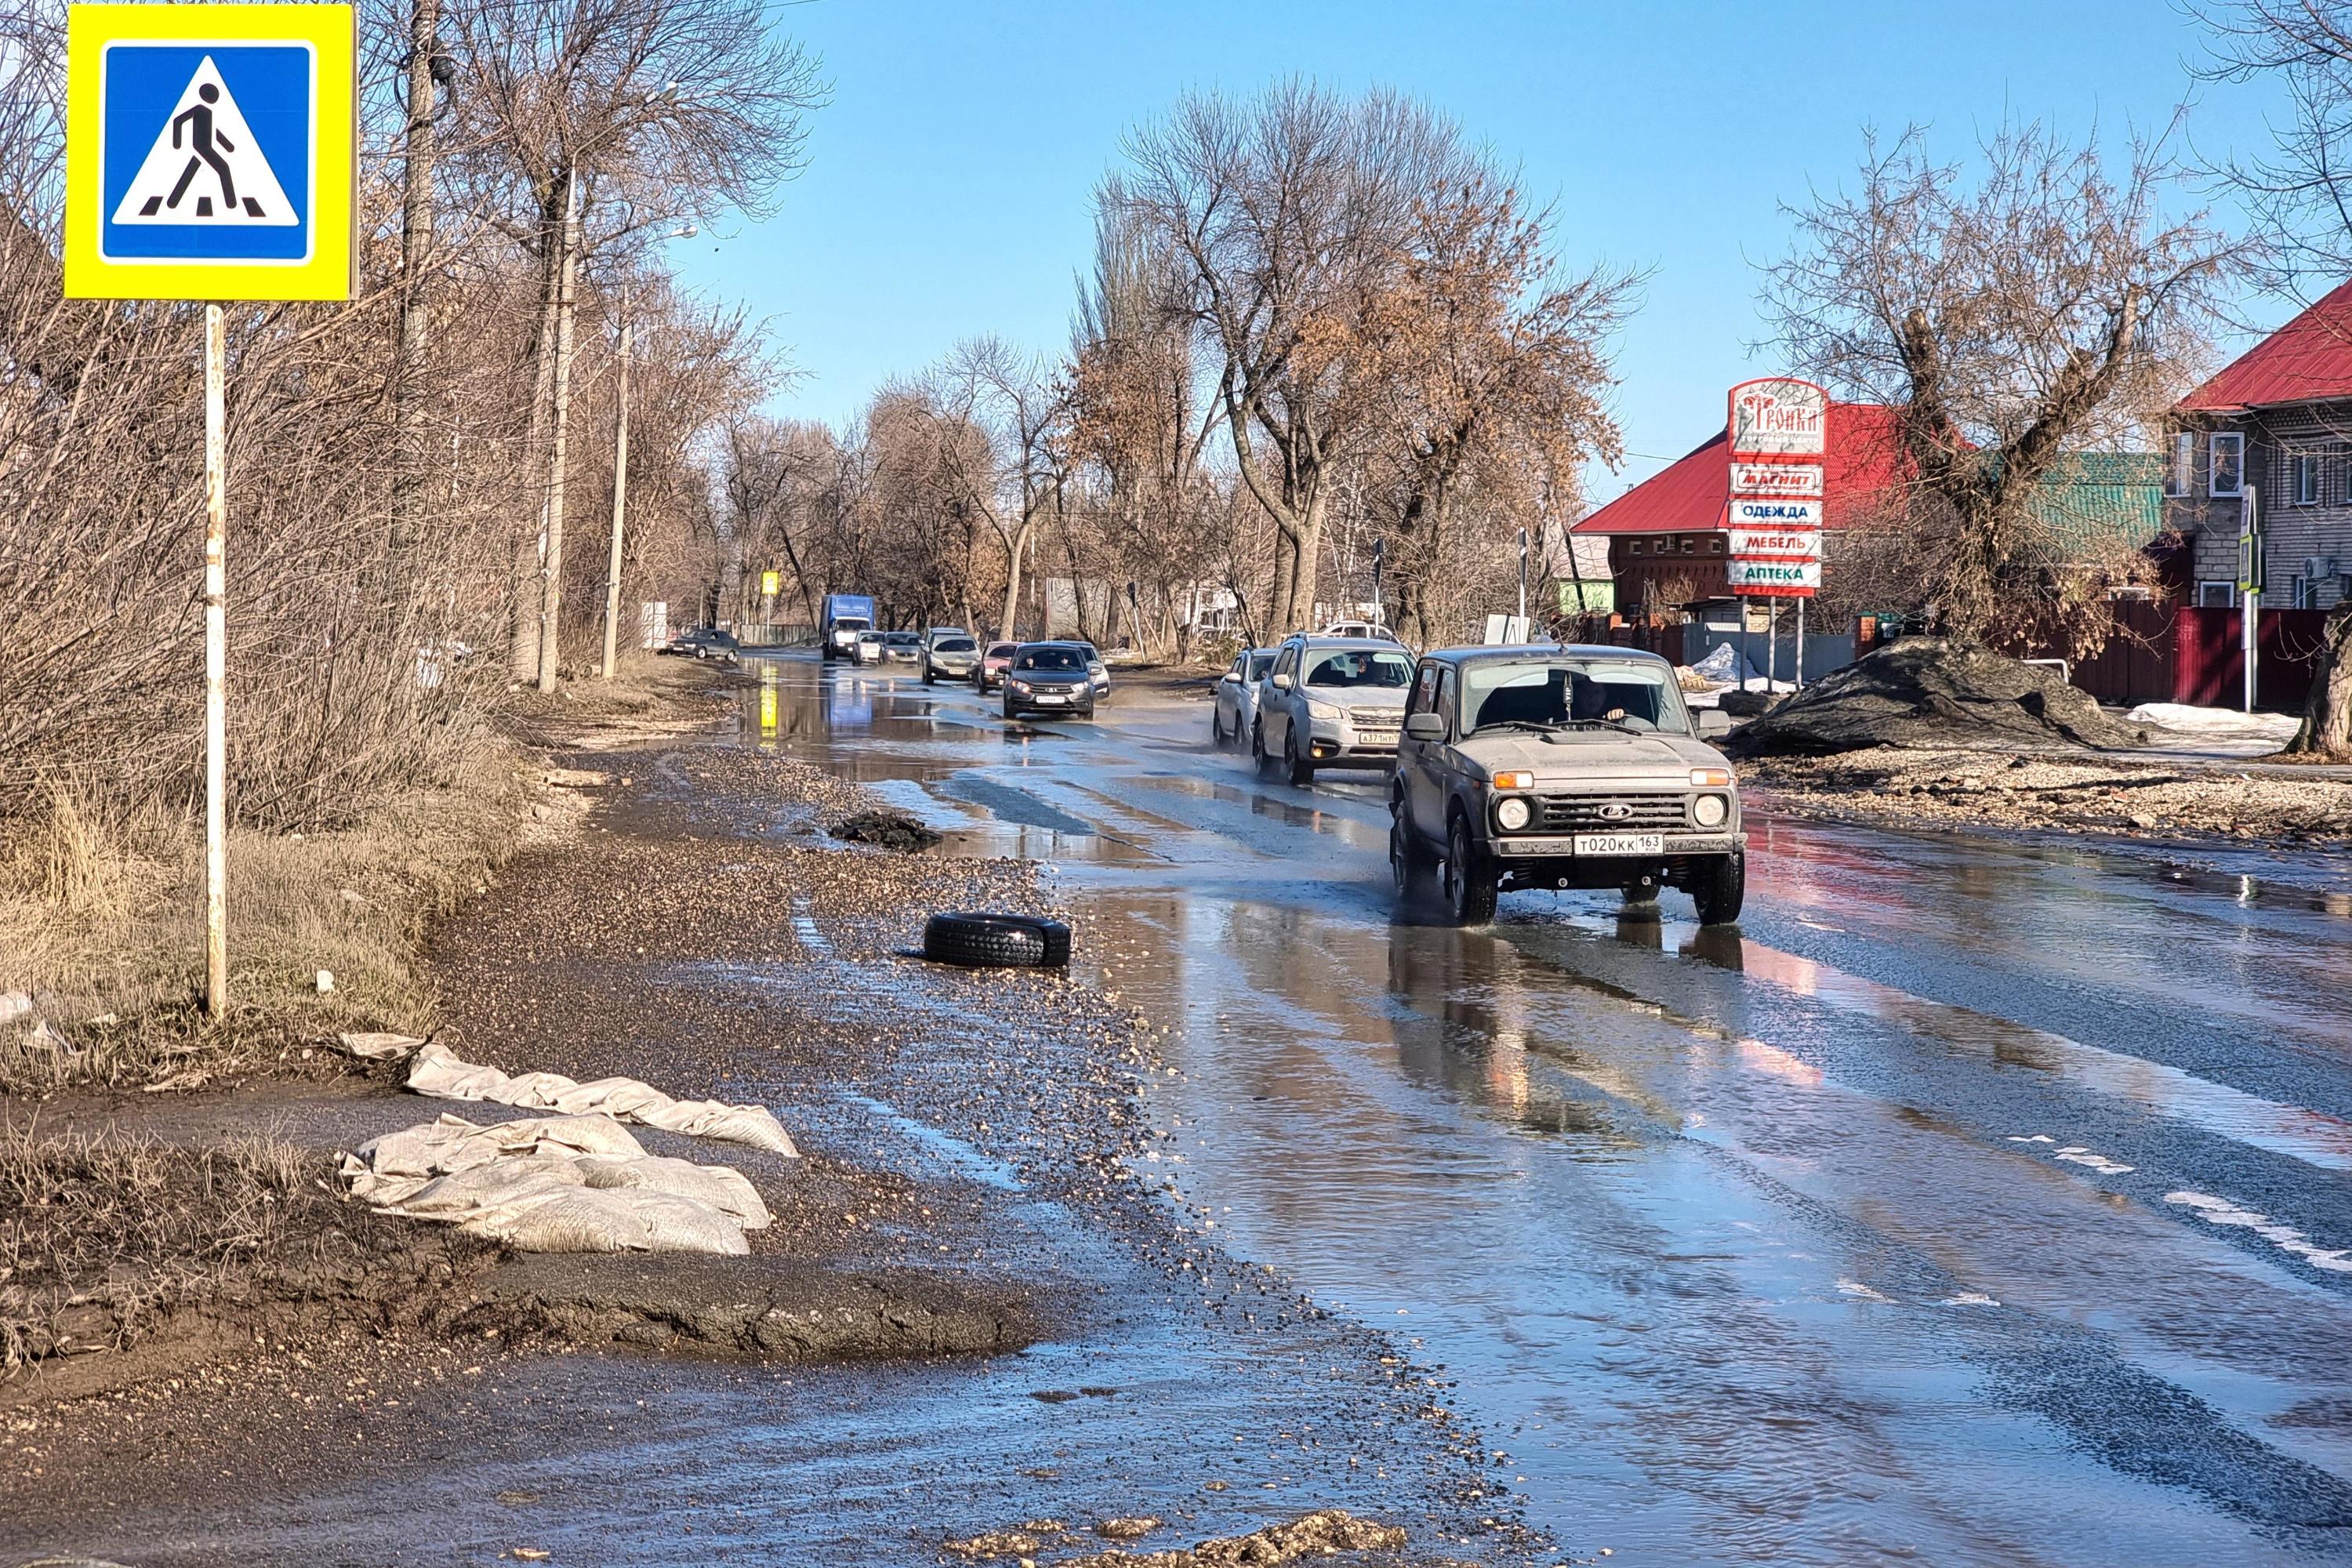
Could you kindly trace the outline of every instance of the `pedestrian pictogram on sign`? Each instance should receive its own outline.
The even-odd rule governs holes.
[[[354,100],[352,10],[346,5],[73,5],[69,14],[65,288],[68,297],[215,300],[344,300],[352,293]]]
[[[275,174],[235,97],[228,90],[214,57],[205,53],[109,220],[111,225],[299,226],[302,217]]]

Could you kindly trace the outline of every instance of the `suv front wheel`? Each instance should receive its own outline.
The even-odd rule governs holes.
[[[1442,891],[1454,923],[1468,926],[1487,923],[1494,916],[1497,896],[1497,874],[1490,859],[1474,843],[1467,820],[1457,812],[1452,820],[1445,859],[1443,867]]]
[[[1734,850],[1730,854],[1707,859],[1693,875],[1688,886],[1702,926],[1726,925],[1737,921],[1744,903],[1745,880],[1744,850]]]

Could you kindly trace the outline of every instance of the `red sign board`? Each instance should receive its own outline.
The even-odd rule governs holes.
[[[1730,465],[1730,496],[1738,499],[1820,500],[1823,493],[1823,468],[1820,463],[1770,462],[1735,459]]]
[[[1729,452],[1727,516],[1729,536],[1728,582],[1736,595],[1804,597],[1817,594],[1821,580],[1821,535],[1828,405],[1826,390],[1814,384],[1789,377],[1768,377],[1739,384],[1728,395],[1727,441]]]

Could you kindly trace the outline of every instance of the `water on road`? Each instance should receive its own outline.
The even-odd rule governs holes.
[[[1461,931],[1399,910],[1389,888],[1381,779],[1341,773],[1296,790],[1209,746],[1203,703],[1122,697],[1092,723],[1008,724],[968,689],[780,659],[752,661],[743,737],[860,779],[950,834],[949,849],[1047,861],[1088,923],[1085,965],[1172,1031],[1151,1110],[1171,1134],[1164,1170],[1244,1258],[1276,1265],[1332,1310],[1390,1332],[1442,1373],[1457,1412],[1486,1433],[1529,1517],[1571,1552],[1611,1547],[1616,1563],[2044,1564],[2299,1562],[2352,1553],[2352,870],[2243,853],[2181,865],[2141,854],[1753,821],[1744,927],[1700,931],[1673,893],[1661,921],[1622,920],[1612,894],[1508,894],[1492,928]]]

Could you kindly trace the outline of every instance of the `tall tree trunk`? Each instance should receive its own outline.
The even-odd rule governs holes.
[[[509,597],[511,617],[510,675],[520,682],[537,679],[547,516],[545,439],[552,376],[560,289],[561,219],[544,215],[541,252],[542,284],[540,315],[533,343],[533,385],[526,428],[524,471],[531,477],[532,520],[518,530]]]
[[[435,61],[441,0],[415,0],[412,16],[407,87],[408,110],[404,135],[401,297],[395,370],[395,463],[392,550],[395,577],[404,578],[415,568],[425,531],[425,495],[427,466],[425,386],[427,322],[426,274],[433,249],[436,212],[435,181],[436,153]]]
[[[1008,578],[997,640],[1010,640],[1013,638],[1020,592],[1023,584],[1023,562],[1033,525],[1033,521],[1024,519],[1013,534],[1008,552]]]
[[[539,638],[537,682],[540,692],[551,695],[556,689],[560,653],[562,556],[567,472],[567,441],[571,374],[573,351],[580,220],[576,174],[570,182],[562,236],[551,400],[547,525]]]
[[[624,553],[633,336],[630,305],[625,302],[619,344],[618,396],[613,479],[613,512],[606,591],[601,678],[608,681],[614,677]]]
[[[2287,750],[2292,752],[2333,756],[2352,756],[2352,599],[2338,604],[2326,626],[2320,656],[2315,666],[2302,725]]]

